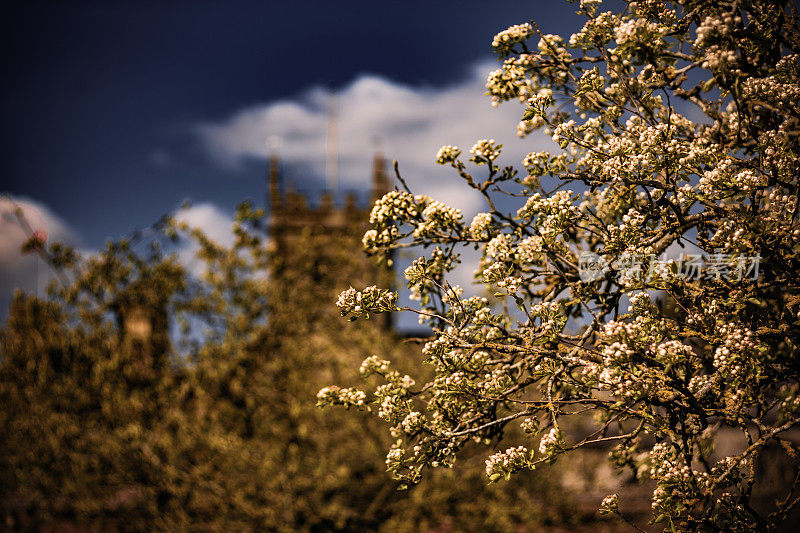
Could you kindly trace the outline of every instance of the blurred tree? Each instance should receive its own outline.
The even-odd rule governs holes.
[[[350,279],[391,281],[392,271],[351,252],[363,233],[364,211],[351,209],[352,220],[337,228],[294,223],[299,203],[287,202],[284,217],[272,216],[269,247],[261,231],[263,214],[244,203],[239,209],[231,248],[218,245],[200,231],[166,217],[149,233],[108,245],[104,251],[85,259],[58,245],[39,250],[63,275],[64,284],[52,287],[48,300],[17,292],[0,339],[0,508],[5,526],[16,530],[66,526],[118,530],[257,530],[296,531],[421,530],[455,526],[458,530],[507,531],[515,524],[565,520],[564,500],[540,478],[532,475],[502,489],[486,487],[480,475],[481,465],[472,460],[456,473],[447,472],[411,493],[401,492],[385,470],[383,451],[393,440],[366,413],[337,413],[315,408],[315,393],[330,381],[357,379],[360,361],[372,353],[393,353],[399,363],[421,371],[412,351],[384,321],[363,321],[343,331],[332,300]],[[175,252],[185,239],[192,244],[200,270],[189,274]]]

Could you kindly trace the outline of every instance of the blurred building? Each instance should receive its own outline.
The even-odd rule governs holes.
[[[361,206],[353,193],[346,194],[341,205],[337,205],[331,192],[324,192],[315,206],[310,199],[288,187],[282,187],[279,161],[276,156],[271,157],[268,178],[268,201],[270,216],[268,225],[270,261],[269,275],[276,285],[293,292],[299,289],[313,290],[321,305],[310,305],[305,320],[310,326],[322,320],[338,319],[335,305],[337,295],[351,285],[360,288],[372,285],[391,287],[395,285],[395,276],[387,257],[379,258],[367,256],[363,251],[362,238],[368,227],[370,211],[375,200],[391,190],[391,185],[386,175],[384,158],[379,152],[374,155],[370,201]],[[275,298],[273,314],[283,315],[285,306],[295,307],[306,300],[300,293],[296,298]],[[391,314],[376,316],[387,329],[391,324]]]

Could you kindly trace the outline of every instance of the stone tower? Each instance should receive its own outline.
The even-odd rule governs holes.
[[[272,321],[282,315],[295,317],[287,327],[313,327],[321,321],[341,320],[334,304],[339,293],[351,286],[362,288],[371,285],[390,287],[394,285],[394,272],[385,262],[364,254],[361,241],[368,224],[372,203],[360,206],[353,194],[346,195],[343,205],[336,205],[332,195],[326,192],[321,197],[318,205],[312,205],[306,197],[292,190],[281,191],[278,159],[274,155],[270,161],[268,190],[270,214],[269,224],[270,278],[282,292],[273,297]],[[373,201],[390,190],[390,183],[386,174],[384,157],[379,153],[374,156],[371,197]],[[389,314],[377,316],[385,328],[390,328]]]

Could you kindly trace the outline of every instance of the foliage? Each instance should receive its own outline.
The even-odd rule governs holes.
[[[800,225],[798,218],[800,159],[800,28],[796,6],[784,1],[630,1],[617,11],[601,11],[600,0],[582,0],[578,9],[587,23],[568,39],[541,32],[534,22],[514,26],[496,36],[492,44],[503,65],[489,75],[486,87],[495,104],[516,99],[526,104],[518,135],[544,130],[561,149],[527,154],[523,172],[499,164],[502,146],[493,140],[477,140],[467,161],[458,146],[444,146],[437,155],[437,163],[451,166],[486,201],[486,210],[468,223],[460,211],[404,188],[377,200],[363,244],[375,254],[418,245],[433,252],[414,261],[404,273],[420,307],[398,307],[392,288],[342,292],[337,306],[348,317],[403,310],[416,312],[434,328],[435,336],[422,350],[434,376],[416,385],[394,370],[389,356],[366,359],[362,372],[381,376],[385,382],[371,392],[333,387],[320,392],[320,402],[375,409],[397,439],[386,456],[389,469],[405,486],[420,482],[425,468],[452,467],[460,449],[472,442],[490,444],[510,428],[520,426],[528,436],[486,459],[486,473],[493,482],[553,461],[577,449],[600,444],[612,445],[611,460],[638,478],[653,480],[653,521],[673,529],[743,531],[769,529],[787,518],[799,503],[795,429],[800,419],[800,327]],[[468,296],[447,281],[461,247],[480,247],[483,256],[476,277],[495,297]],[[769,482],[759,464],[777,449],[783,451],[783,464],[795,469],[779,493],[759,500]],[[661,257],[687,246],[706,256],[704,276],[689,262]],[[569,418],[594,414],[592,427],[580,433],[567,429]],[[610,494],[602,512],[619,515],[622,502]]]
[[[388,353],[401,362],[408,360],[395,334],[379,321],[360,322],[347,332],[340,329],[336,309],[319,303],[332,299],[346,279],[364,275],[365,259],[350,253],[352,237],[324,232],[298,232],[288,253],[269,248],[261,230],[262,214],[244,203],[239,210],[231,248],[213,242],[204,233],[166,217],[150,231],[108,245],[104,251],[85,258],[62,246],[38,249],[61,274],[61,285],[52,286],[49,299],[17,293],[0,340],[0,512],[5,528],[34,530],[83,527],[104,530],[312,531],[409,530],[455,523],[460,530],[504,531],[509,523],[564,519],[564,499],[533,475],[499,491],[481,485],[476,464],[457,472],[472,482],[451,490],[452,479],[443,476],[409,495],[395,491],[397,485],[385,472],[383,451],[392,441],[367,414],[324,412],[314,406],[314,395],[324,383],[357,378],[359,361],[370,353]],[[186,245],[193,246],[192,273],[186,270]],[[483,512],[483,502],[490,502],[504,520]]]

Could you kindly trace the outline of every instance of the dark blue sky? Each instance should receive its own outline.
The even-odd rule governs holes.
[[[349,139],[340,139],[343,187],[366,187],[375,137],[415,180],[412,184],[444,201],[465,200],[460,183],[449,182],[434,162],[435,151],[444,144],[470,145],[482,137],[512,138],[522,109],[492,110],[482,88],[488,69],[495,68],[490,43],[495,33],[534,18],[543,31],[567,36],[581,26],[573,5],[563,1],[351,1],[261,2],[245,0],[30,1],[7,5],[0,20],[2,40],[0,192],[44,211],[51,240],[69,239],[83,250],[97,250],[110,238],[119,238],[149,225],[187,200],[199,207],[189,222],[200,224],[213,238],[224,239],[235,205],[248,198],[263,206],[265,160],[247,142],[254,139],[263,150],[265,131],[276,127],[286,135],[284,169],[289,179],[305,191],[321,188],[320,159],[324,160],[325,119],[314,100],[321,87],[342,95],[342,130],[349,126]],[[42,294],[49,272],[35,257],[13,259],[25,237],[5,210],[0,225],[0,320],[4,320],[14,287]],[[220,126],[235,164],[217,156],[198,132],[205,126]],[[506,155],[518,164],[525,152],[539,148],[518,144],[516,148],[506,147]],[[254,116],[262,129],[247,129]],[[426,130],[409,132],[408,124],[417,124]]]
[[[312,86],[341,87],[363,73],[377,74],[402,83],[438,87],[464,76],[470,65],[482,58],[491,58],[490,41],[495,32],[533,17],[547,32],[562,33],[574,29],[574,7],[565,3],[518,1],[490,3],[474,1],[320,2],[190,1],[110,1],[20,2],[5,9],[0,25],[4,41],[2,95],[3,118],[0,191],[41,201],[75,228],[85,246],[96,247],[106,239],[146,225],[188,198],[196,202],[209,201],[228,209],[247,197],[259,200],[263,193],[262,170],[256,165],[229,169],[212,163],[189,131],[195,122],[221,120],[245,106],[293,97]],[[168,159],[169,164],[155,164],[159,158]]]

